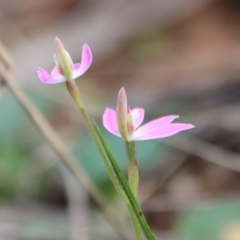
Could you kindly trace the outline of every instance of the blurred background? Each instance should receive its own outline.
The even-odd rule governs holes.
[[[144,107],[146,114],[145,121],[169,114],[181,115],[179,122],[193,123],[197,128],[166,139],[137,142],[137,156],[140,168],[140,180],[139,199],[151,227],[158,238],[164,240],[240,240],[240,69],[240,0],[147,0],[100,0],[11,0],[0,0],[0,40],[8,50],[14,62],[14,78],[59,134],[66,147],[70,149],[80,165],[101,190],[110,203],[119,207],[119,215],[125,212],[123,204],[116,196],[104,166],[88,134],[78,111],[68,94],[64,84],[54,85],[44,85],[38,79],[36,73],[37,66],[51,70],[53,66],[54,37],[59,36],[75,62],[79,61],[83,43],[89,43],[93,53],[93,64],[86,74],[77,81],[89,113],[102,128],[101,117],[106,106],[115,108],[117,95],[120,88],[125,87],[131,107]],[[91,240],[99,239],[110,240],[121,239],[91,199],[71,175],[61,170],[58,158],[6,87],[2,86],[0,90],[0,240],[61,240],[76,239]],[[127,166],[126,158],[122,141],[103,130],[106,138],[120,162],[121,167],[126,170]],[[130,221],[125,214],[125,218],[130,228]]]

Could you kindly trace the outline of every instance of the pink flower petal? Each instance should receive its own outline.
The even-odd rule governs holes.
[[[52,78],[52,76],[45,70],[41,68],[38,68],[37,73],[39,78],[41,82],[48,84],[55,84],[60,82],[59,79],[56,79]]]
[[[106,109],[103,115],[103,124],[106,129],[113,134],[120,137],[120,136],[117,125],[116,117],[116,113],[113,109],[107,108]]]
[[[74,65],[73,63],[73,68],[72,79],[75,79],[81,75],[79,75],[81,64],[79,63],[75,63]]]
[[[58,68],[59,67],[54,67],[52,71],[51,70],[51,75],[54,80],[58,82],[55,83],[58,83],[66,81],[66,79],[60,72]]]
[[[161,138],[168,137],[176,134],[182,131],[190,129],[196,127],[191,124],[179,123],[174,123],[167,125],[163,126],[159,125],[159,127],[153,127],[152,129],[148,128],[144,128],[147,124],[141,127],[136,131],[132,137],[132,140],[143,140]]]
[[[81,64],[79,63],[74,64],[73,71],[73,79],[74,79],[84,74],[90,66],[92,62],[92,54],[90,48],[87,44],[84,44],[82,49]]]
[[[165,116],[154,120],[140,127],[138,130],[140,130],[144,132],[149,131],[153,131],[157,128],[168,125],[174,120],[177,118],[179,118],[179,116],[175,115],[168,115],[170,116]]]
[[[136,109],[132,109],[131,112],[132,119],[135,130],[139,127],[142,122],[144,118],[144,109],[142,108],[134,108]]]

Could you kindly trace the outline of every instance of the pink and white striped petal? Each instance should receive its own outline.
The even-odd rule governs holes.
[[[174,123],[166,125],[159,125],[158,127],[155,125],[157,121],[155,120],[151,122],[145,125],[144,125],[134,132],[133,136],[132,136],[131,140],[145,140],[152,139],[163,138],[171,136],[176,134],[182,131],[194,128],[194,127],[196,127],[191,124],[178,123]],[[152,126],[153,126],[151,129],[151,123],[154,122]]]
[[[120,137],[120,134],[118,130],[117,122],[116,117],[116,113],[113,109],[107,108],[106,109],[103,115],[103,124],[106,129],[113,134]]]
[[[73,79],[74,79],[84,74],[90,66],[92,62],[92,54],[90,48],[87,44],[84,44],[82,50],[81,63],[75,63],[73,67]]]
[[[56,78],[53,78],[45,69],[39,68],[38,67],[37,73],[40,80],[42,82],[46,84],[54,84],[59,83],[65,81],[65,79],[60,77],[60,76],[56,77],[57,75],[57,72],[56,74],[54,70],[54,75]]]
[[[142,108],[135,108],[131,110],[131,115],[135,131],[138,127],[139,127],[142,122],[144,118],[144,109]]]

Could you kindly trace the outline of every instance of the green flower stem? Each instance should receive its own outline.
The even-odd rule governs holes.
[[[142,232],[141,227],[139,224],[138,220],[132,207],[129,203],[127,204],[130,214],[131,218],[135,233],[137,240],[143,240]]]
[[[136,162],[135,158],[133,162],[129,162],[129,172],[128,174],[129,178],[128,182],[133,194],[134,194],[135,198],[137,195],[138,187],[139,177],[139,173],[137,164],[137,160]],[[129,209],[133,225],[137,238],[138,239],[142,239],[142,232],[139,224],[135,214],[132,208]]]
[[[79,109],[85,123],[96,146],[99,153],[103,160],[111,179],[116,190],[124,201],[127,202],[128,200],[119,183],[112,167],[108,160],[107,156],[106,156],[100,143],[90,120],[85,110],[78,87],[74,81],[67,81],[66,84],[69,92]]]
[[[125,142],[126,149],[128,160],[129,167],[128,174],[128,182],[131,189],[135,197],[137,196],[138,187],[139,179],[139,172],[136,159],[135,158],[135,142],[131,141],[133,142]],[[142,240],[142,233],[141,228],[139,224],[138,220],[130,204],[128,204],[127,203],[130,214],[132,222],[136,236],[138,240]]]
[[[126,150],[128,158],[129,167],[128,174],[128,182],[131,189],[135,197],[137,196],[139,181],[139,171],[137,163],[135,156],[135,142],[131,141],[133,142],[125,142]],[[142,233],[141,228],[139,224],[136,216],[132,208],[129,208],[130,214],[132,221],[134,229],[137,239],[141,240],[142,238]]]
[[[132,142],[125,142],[127,154],[128,156],[129,162],[134,162],[135,158],[135,142],[131,141]]]
[[[135,159],[134,161],[129,163],[129,167],[128,178],[129,185],[135,197],[137,197],[139,181],[139,171],[138,167],[137,162]]]
[[[156,239],[150,228],[147,223],[147,222],[137,201],[125,177],[119,167],[115,158],[112,153],[103,136],[96,124],[94,123],[95,128],[99,138],[106,153],[113,169],[121,185],[123,190],[127,197],[129,201],[129,204],[134,212],[136,219],[137,217],[138,222],[142,229],[145,235],[148,240],[156,240]]]
[[[125,142],[126,148],[129,164],[128,181],[131,189],[135,197],[137,196],[139,180],[139,171],[137,163],[135,156],[135,142]]]

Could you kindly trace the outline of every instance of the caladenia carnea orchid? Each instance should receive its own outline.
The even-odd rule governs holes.
[[[117,136],[122,138],[125,142],[129,165],[128,178],[128,182],[133,194],[136,198],[137,194],[139,181],[139,172],[137,162],[135,155],[135,141],[141,140],[145,140],[162,138],[171,136],[176,134],[182,131],[194,128],[193,124],[179,123],[171,123],[179,116],[173,115],[167,116],[156,119],[142,126],[140,126],[143,121],[144,117],[144,109],[138,108],[130,109],[127,103],[127,97],[124,88],[121,88],[118,94],[118,97],[116,111],[107,107],[103,115],[103,124],[106,129],[113,134]],[[135,232],[138,233],[138,226],[139,225],[135,224]]]
[[[89,46],[86,44],[83,45],[82,50],[81,63],[73,63],[73,62],[69,54],[65,49],[61,41],[56,37],[55,40],[56,52],[53,57],[54,57],[55,66],[52,70],[50,75],[46,70],[42,68],[38,68],[37,72],[40,80],[41,81],[46,84],[55,84],[67,81],[68,80],[73,80],[84,74],[88,69],[90,66],[92,62],[92,54]]]
[[[101,157],[108,171],[110,177],[116,190],[125,202],[128,208],[133,224],[137,240],[142,240],[143,238],[142,234],[144,233],[145,237],[150,240],[155,240],[155,237],[148,225],[140,207],[134,195],[136,195],[136,191],[130,189],[135,185],[137,190],[138,181],[136,181],[136,177],[132,178],[133,181],[129,185],[124,175],[118,165],[116,160],[108,146],[101,132],[93,120],[89,118],[85,110],[81,97],[79,89],[74,80],[76,78],[85,73],[91,64],[92,60],[92,55],[90,49],[87,44],[83,44],[81,63],[73,63],[69,54],[65,49],[60,40],[56,37],[55,41],[56,47],[56,53],[54,57],[56,65],[50,74],[45,70],[39,67],[37,71],[40,81],[47,84],[54,84],[62,82],[66,82],[67,89],[81,112],[83,119],[96,146]],[[134,159],[135,156],[134,145],[127,141],[129,150],[129,159]],[[119,118],[119,129],[121,129],[123,136],[127,139],[128,135],[128,131],[126,132],[124,128],[125,125],[121,122],[123,120]],[[138,174],[138,170],[136,161],[131,161],[131,168],[133,172],[130,176],[136,176],[136,169]],[[119,105],[119,111],[122,112],[122,107]],[[126,122],[134,121],[134,119],[130,119]],[[129,112],[126,116],[129,118]]]
[[[118,99],[117,104],[116,111],[107,107],[103,115],[103,124],[106,129],[113,134],[119,137],[123,138],[126,144],[127,153],[129,161],[129,183],[131,187],[134,194],[136,195],[137,191],[138,183],[138,175],[137,164],[135,156],[135,148],[134,141],[155,139],[168,137],[176,134],[182,131],[194,128],[193,124],[179,123],[172,123],[178,116],[174,115],[166,116],[156,119],[142,126],[140,126],[143,121],[144,117],[144,108],[137,108],[131,109],[127,104],[127,97],[124,88],[121,88],[118,94]]]
[[[163,138],[171,136],[176,134],[182,131],[194,128],[195,126],[191,124],[181,123],[171,123],[180,116],[175,115],[171,115],[162,117],[149,122],[140,127],[139,127],[144,119],[144,108],[138,108],[130,109],[127,104],[127,97],[124,88],[121,88],[119,92],[116,111],[107,107],[103,115],[103,124],[106,129],[113,134],[124,139],[125,141],[129,142],[134,141],[156,139]]]
[[[68,52],[67,52],[59,38],[56,37],[55,40],[56,53],[53,55],[56,66],[52,70],[50,75],[46,70],[42,68],[38,68],[37,73],[40,81],[46,84],[55,84],[63,82],[66,82],[67,89],[74,100],[79,106],[83,107],[81,98],[79,90],[74,80],[75,79],[82,75],[87,71],[90,66],[92,62],[92,54],[89,46],[86,44],[83,45],[82,50],[81,63],[73,63],[73,62]]]

